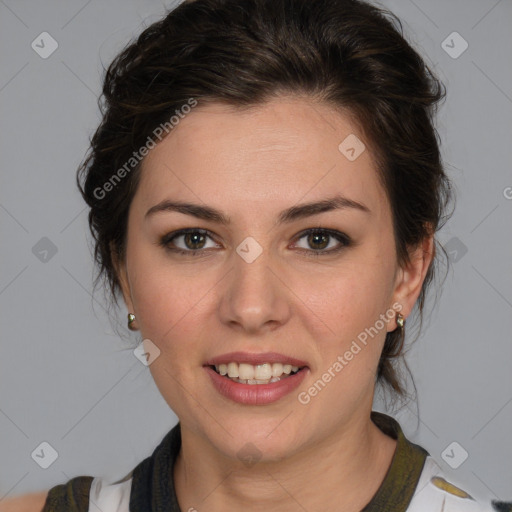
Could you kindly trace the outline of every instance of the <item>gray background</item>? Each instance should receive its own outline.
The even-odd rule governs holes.
[[[124,328],[125,309],[117,314],[120,337],[109,319],[101,290],[91,296],[93,271],[85,209],[75,185],[75,170],[87,150],[88,140],[99,120],[97,102],[103,69],[132,37],[157,20],[174,4],[154,1],[28,1],[0,0],[1,75],[0,82],[1,129],[0,156],[2,165],[0,195],[1,246],[0,293],[1,335],[0,382],[0,498],[52,487],[80,474],[120,479],[151,452],[177,420],[160,395],[147,368],[135,358],[129,346],[139,339]],[[447,170],[456,184],[457,208],[451,221],[438,237],[449,250],[454,263],[441,295],[408,357],[418,390],[418,401],[395,412],[409,438],[425,447],[454,479],[476,493],[492,498],[511,499],[512,421],[512,276],[511,265],[512,175],[511,171],[512,55],[511,0],[391,0],[382,2],[400,17],[410,41],[420,49],[448,88],[448,98],[441,110],[438,123]],[[58,50],[43,60],[30,45],[45,30],[58,42]],[[470,455],[456,470],[448,465],[440,454],[455,440]],[[452,58],[440,44],[456,30],[470,45],[458,58]],[[44,470],[30,456],[46,440],[58,453],[58,459]],[[450,460],[460,460],[462,450],[456,445]],[[58,252],[42,252],[49,244],[43,237],[50,239]],[[461,40],[447,41],[454,52],[460,49]]]

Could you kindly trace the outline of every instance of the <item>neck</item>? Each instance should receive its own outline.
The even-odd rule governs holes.
[[[369,411],[366,416],[355,419],[348,425],[335,429],[320,442],[284,460],[268,462],[260,461],[249,467],[243,465],[238,461],[223,456],[210,445],[187,429],[182,428],[182,446],[174,468],[174,479],[181,510],[207,510],[211,512],[240,509],[246,510],[291,512],[302,509],[309,510],[339,511],[341,502],[345,512],[359,511],[369,502],[380,486],[390,465],[397,442],[384,434],[370,419]]]

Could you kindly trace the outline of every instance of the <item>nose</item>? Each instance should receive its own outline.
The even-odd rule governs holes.
[[[278,264],[271,256],[268,250],[264,249],[254,261],[247,260],[237,253],[233,254],[233,266],[225,279],[219,309],[220,318],[223,323],[242,332],[253,334],[259,334],[273,330],[286,323],[290,316],[290,291],[283,278],[283,271],[279,272]]]

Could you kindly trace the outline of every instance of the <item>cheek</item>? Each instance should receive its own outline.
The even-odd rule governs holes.
[[[344,338],[357,335],[360,331],[374,324],[377,319],[390,307],[389,301],[391,296],[393,271],[392,266],[383,262],[382,258],[362,253],[350,261],[347,257],[344,266],[337,271],[331,273],[326,287],[317,287],[313,301],[315,310],[320,311],[322,316],[335,333],[343,334]]]
[[[158,271],[145,272],[145,280],[134,287],[135,307],[138,313],[139,323],[142,335],[153,340],[157,345],[172,346],[172,341],[179,338],[180,342],[185,341],[188,348],[192,348],[196,343],[198,328],[202,325],[200,300],[209,288],[202,281],[200,286],[193,286],[200,281],[197,277],[193,279],[185,279],[174,271]],[[174,347],[175,351],[180,347]]]
[[[327,324],[328,328],[319,326],[315,332],[310,327],[310,334],[315,340],[318,359],[318,364],[314,369],[312,378],[308,385],[300,389],[302,399],[311,405],[310,411],[323,411],[328,410],[347,411],[357,409],[362,401],[373,395],[376,373],[387,330],[387,323],[379,318],[389,309],[387,289],[383,284],[386,272],[381,266],[368,267],[368,271],[363,273],[355,273],[355,266],[351,269],[337,275],[336,279],[332,279],[328,293],[317,290],[316,309],[310,308],[315,313],[309,313],[310,326]],[[324,322],[315,321],[316,316],[322,318]]]
[[[209,287],[204,289],[200,286],[194,286],[203,281],[200,277],[186,276],[170,266],[160,266],[150,264],[150,260],[146,258],[133,274],[133,286],[134,304],[139,323],[141,336],[145,339],[149,339],[160,349],[160,354],[149,367],[155,383],[161,394],[169,405],[182,421],[188,419],[198,407],[197,403],[191,399],[190,390],[195,390],[194,373],[189,370],[202,365],[202,351],[201,340],[205,338],[201,331],[205,329],[204,318],[200,318],[202,304],[201,299]]]
[[[133,236],[132,245],[128,247],[127,268],[130,278],[132,299],[142,337],[151,339],[161,350],[174,352],[192,348],[198,338],[197,330],[202,324],[198,318],[202,305],[201,299],[214,283],[204,273],[200,274],[191,266],[187,268],[173,264],[167,257],[163,249],[150,244],[145,240],[140,240]],[[180,344],[173,344],[171,340],[179,338]],[[181,358],[177,359],[172,360],[180,362]]]
[[[317,371],[321,373],[330,370],[337,375],[336,382],[330,389],[366,389],[373,381],[387,331],[387,318],[391,318],[390,303],[394,271],[392,255],[387,258],[383,249],[376,250],[374,245],[371,250],[362,251],[355,257],[347,258],[339,271],[331,272],[327,288],[317,285],[313,279],[309,285],[314,295],[309,303],[311,326],[318,325],[315,337],[321,363]],[[315,317],[321,318],[323,322],[315,322]],[[337,399],[334,393],[331,398]],[[340,364],[344,367],[340,372]]]

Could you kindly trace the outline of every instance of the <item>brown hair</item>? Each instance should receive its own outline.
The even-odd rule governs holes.
[[[104,276],[116,305],[119,286],[111,249],[118,258],[124,258],[128,211],[137,186],[140,165],[126,167],[136,150],[147,142],[156,128],[193,99],[199,102],[221,102],[238,107],[255,106],[279,94],[307,94],[350,114],[361,129],[371,150],[391,205],[398,261],[402,265],[408,261],[408,250],[439,229],[448,217],[444,212],[452,189],[443,169],[433,117],[438,105],[445,95],[444,87],[404,37],[401,23],[392,13],[358,0],[196,0],[182,3],[165,17],[147,28],[113,60],[105,75],[100,107],[103,118],[91,141],[91,147],[78,172],[77,179],[82,195],[90,207],[89,223],[94,239],[94,254],[99,270],[96,282]],[[393,362],[402,352],[402,338],[398,329],[387,334],[378,370],[377,380],[387,384],[401,396],[405,392]],[[437,257],[428,270],[417,305],[421,319],[427,289],[434,276]]]

